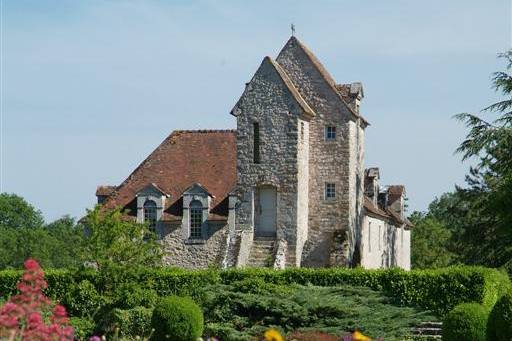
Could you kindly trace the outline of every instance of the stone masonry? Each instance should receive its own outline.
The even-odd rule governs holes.
[[[379,169],[364,169],[365,131],[369,124],[360,112],[360,102],[364,96],[362,83],[337,84],[313,53],[293,35],[281,50],[276,60],[266,56],[231,111],[237,122],[237,131],[181,131],[172,133],[120,186],[100,186],[97,192],[99,202],[106,208],[120,206],[128,210],[127,215],[139,222],[152,221],[165,251],[164,262],[170,265],[193,268],[215,265],[224,267],[271,266],[278,268],[306,266],[311,267],[344,266],[388,267],[395,266],[410,268],[410,222],[406,219],[404,210],[405,188],[399,185],[382,188],[378,185]]]

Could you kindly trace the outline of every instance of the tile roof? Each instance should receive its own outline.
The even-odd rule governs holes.
[[[132,215],[136,214],[136,201],[135,194],[150,184],[153,184],[170,196],[166,200],[164,220],[178,220],[182,214],[182,193],[194,183],[201,183],[213,196],[211,214],[214,220],[227,215],[227,196],[236,183],[236,130],[177,130],[168,136],[128,177],[107,199],[104,204],[106,208],[121,207],[130,209]]]
[[[322,77],[333,91],[338,95],[341,100],[352,114],[353,116],[362,120],[365,125],[369,125],[369,122],[361,115],[357,113],[347,104],[345,100],[336,87],[336,82],[327,70],[310,49],[294,36],[291,36],[289,40],[285,45],[285,46],[290,43],[297,44],[302,50],[319,72]]]
[[[364,196],[364,201],[363,206],[367,213],[375,215],[384,220],[387,220],[396,226],[405,225],[411,227],[414,225],[406,218],[402,218],[398,215],[392,211],[388,209],[383,210],[372,202],[368,197]]]

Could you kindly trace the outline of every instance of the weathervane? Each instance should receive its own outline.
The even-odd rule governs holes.
[[[291,26],[291,30],[292,34],[293,37],[295,34],[295,26],[292,22]]]

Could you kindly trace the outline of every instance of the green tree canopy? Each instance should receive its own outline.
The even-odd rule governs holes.
[[[141,224],[125,219],[120,209],[112,210],[102,210],[98,205],[95,209],[89,210],[87,215],[83,220],[83,230],[85,236],[83,246],[83,260],[89,263],[94,264],[100,269],[113,265],[120,266],[156,266],[161,264],[162,254],[160,244],[156,242],[156,236],[154,232],[148,228],[147,224]]]
[[[411,262],[413,268],[431,268],[444,267],[449,265],[453,262],[454,256],[448,249],[451,235],[450,231],[438,220],[433,216],[418,212],[414,212],[409,218],[414,225],[414,230],[412,234],[411,247]]]
[[[40,211],[36,209],[21,197],[15,194],[1,193],[0,196],[0,227],[15,228],[36,228],[44,226],[44,220]]]

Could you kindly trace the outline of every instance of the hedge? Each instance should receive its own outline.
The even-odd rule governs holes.
[[[445,341],[486,341],[486,336],[487,323],[489,315],[489,311],[479,303],[463,303],[458,305],[446,315],[443,324],[442,339]]]
[[[143,269],[127,272],[122,270],[99,273],[91,270],[83,271],[48,270],[45,277],[49,285],[46,294],[54,299],[61,300],[66,297],[66,293],[84,280],[91,282],[100,293],[117,291],[112,286],[121,287],[127,283],[134,282],[156,291],[159,296],[177,295],[194,297],[197,293],[197,289],[206,285],[219,283],[228,284],[245,279],[261,279],[265,282],[284,285],[293,284],[328,286],[350,285],[367,287],[382,291],[400,305],[414,305],[436,312],[442,317],[455,306],[464,302],[477,302],[490,310],[500,296],[510,288],[510,282],[507,274],[491,268],[461,266],[430,270],[418,270],[406,271],[398,269],[373,270],[338,268],[295,268],[283,270],[261,269],[240,269],[218,270],[214,269],[196,270],[189,270],[173,268]],[[16,284],[21,276],[21,271],[6,270],[0,272],[0,296],[9,296],[16,293]]]

